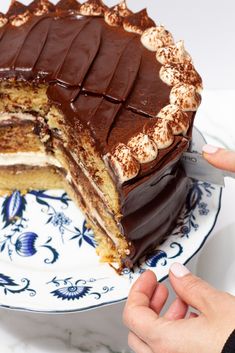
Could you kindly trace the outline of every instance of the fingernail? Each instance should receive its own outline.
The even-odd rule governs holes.
[[[174,263],[170,268],[170,270],[176,278],[177,277],[180,278],[185,276],[191,272],[183,265],[179,263]]]
[[[203,146],[202,150],[204,153],[211,154],[215,154],[219,149],[220,148],[210,145],[207,144]]]

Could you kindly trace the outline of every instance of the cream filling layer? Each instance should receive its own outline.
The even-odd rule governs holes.
[[[119,244],[119,242],[118,240],[113,233],[108,230],[105,223],[102,219],[102,218],[98,212],[93,206],[90,201],[86,198],[84,198],[86,203],[86,207],[87,207],[89,213],[93,219],[97,221],[100,226],[104,229],[106,233],[113,242],[114,243],[117,248]],[[76,186],[83,198],[84,194],[82,186],[76,183]]]
[[[98,186],[93,179],[91,174],[90,173],[86,168],[81,160],[79,160],[75,154],[71,152],[71,155],[72,157],[79,166],[84,174],[91,184],[94,189],[98,195],[102,200],[104,203],[108,204],[108,201],[101,189]],[[110,213],[113,214],[113,213],[110,208]]]
[[[55,166],[59,168],[62,168],[62,166],[58,160],[53,156],[42,152],[18,152],[14,153],[0,153],[0,166],[5,166],[22,165],[33,166],[37,166],[41,167],[51,165]]]
[[[18,152],[16,153],[0,153],[0,167],[4,167],[18,165],[44,167],[52,165],[59,168],[63,168],[62,164],[53,156],[45,153],[39,152]],[[113,242],[117,248],[118,246],[118,240],[113,233],[108,230],[105,223],[102,219],[97,210],[95,210],[90,202],[86,198],[86,205],[88,209],[90,214],[98,223],[102,227]],[[69,183],[71,183],[72,179],[71,175],[68,171],[66,178]],[[76,183],[77,188],[78,188],[80,193],[83,195],[83,189],[80,185]],[[98,192],[96,185],[92,181],[92,185]],[[89,173],[85,173],[87,178]],[[85,172],[85,168],[83,168],[83,172]]]
[[[1,112],[0,115],[0,122],[5,121],[14,120],[15,117],[15,119],[24,120],[35,121],[36,119],[34,115],[27,113],[22,113],[18,112],[14,113]]]

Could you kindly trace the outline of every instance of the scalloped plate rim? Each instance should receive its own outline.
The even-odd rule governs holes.
[[[81,312],[92,310],[106,306],[117,304],[126,301],[127,297],[126,295],[125,297],[115,300],[111,300],[105,301],[99,304],[90,306],[85,306],[81,308],[64,310],[50,310],[38,309],[34,309],[27,307],[12,305],[10,305],[0,304],[0,308],[8,310],[12,310],[28,312],[36,313],[61,314]],[[213,230],[217,221],[221,207],[222,193],[223,189],[221,187],[220,189],[218,207],[215,216],[214,221],[212,226],[201,242],[200,246],[194,251],[186,261],[182,262],[183,264],[187,264],[202,248]],[[160,283],[161,282],[167,279],[169,275],[166,275],[159,279]]]

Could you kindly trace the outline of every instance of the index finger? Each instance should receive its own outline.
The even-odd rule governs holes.
[[[218,168],[221,169],[233,172],[235,172],[235,152],[233,151],[228,150],[211,146],[206,144],[203,148],[203,155],[204,157],[209,163]]]
[[[139,337],[145,341],[151,331],[155,325],[158,318],[158,316],[150,307],[150,302],[153,295],[157,287],[158,283],[156,277],[152,271],[146,271],[135,283],[132,288],[129,295],[127,302],[125,306],[123,317],[124,324],[133,332]]]

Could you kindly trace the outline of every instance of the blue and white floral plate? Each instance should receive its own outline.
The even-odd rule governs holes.
[[[0,306],[8,308],[45,312],[68,312],[85,310],[121,301],[125,299],[133,282],[145,269],[151,269],[156,273],[159,280],[165,279],[168,274],[169,266],[175,261],[185,263],[191,259],[203,245],[214,226],[220,209],[221,189],[203,182],[195,182],[187,197],[186,204],[179,217],[177,225],[171,236],[163,244],[141,261],[140,265],[134,271],[124,270],[121,277],[108,265],[100,263],[95,251],[96,244],[91,231],[87,229],[84,217],[80,211],[63,190],[31,191],[25,195],[16,190],[9,196],[0,199]]]

